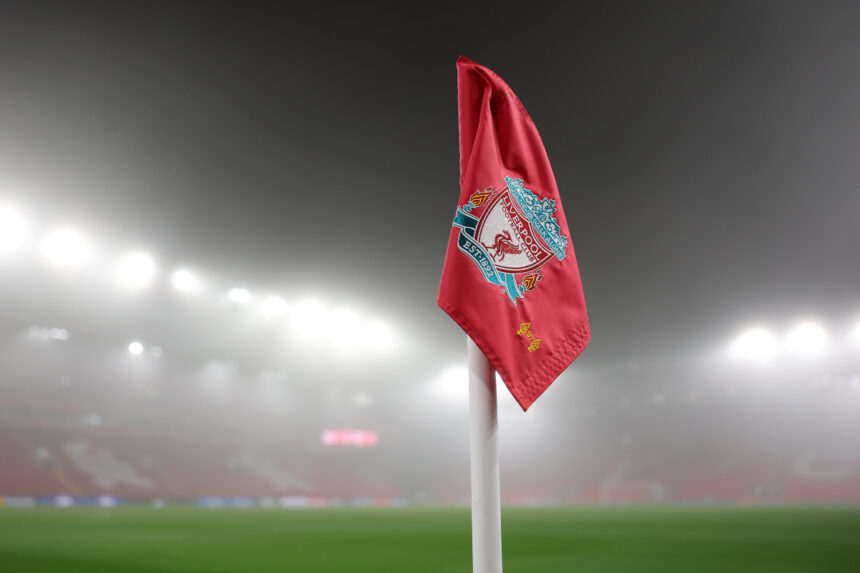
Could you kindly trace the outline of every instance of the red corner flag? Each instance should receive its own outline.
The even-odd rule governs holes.
[[[525,411],[586,347],[591,337],[581,282],[567,223],[548,158],[535,125],[510,87],[496,73],[461,56],[457,61],[458,77],[460,160],[460,197],[452,228],[438,295],[438,305],[457,322],[482,351]]]

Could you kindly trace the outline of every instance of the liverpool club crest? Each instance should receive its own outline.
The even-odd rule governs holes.
[[[468,203],[459,207],[452,226],[460,229],[457,248],[475,263],[485,279],[492,284],[502,287],[511,303],[515,305],[525,292],[533,290],[543,278],[542,267],[553,259],[561,261],[565,256],[568,238],[562,234],[554,214],[556,210],[555,201],[547,198],[539,199],[531,190],[523,188],[523,180],[505,177],[506,188],[499,190],[491,187],[473,192]]]

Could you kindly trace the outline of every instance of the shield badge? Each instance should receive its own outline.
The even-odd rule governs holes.
[[[565,255],[568,238],[561,233],[558,223],[553,215],[556,211],[555,202],[549,199],[539,199],[531,190],[524,188],[522,180],[505,177],[506,188],[498,189],[489,188],[474,192],[467,203],[459,207],[453,226],[460,229],[457,245],[460,251],[473,261],[488,282],[502,287],[513,305],[527,291],[533,290],[542,278],[541,268],[553,259],[562,260]]]
[[[485,208],[476,232],[477,239],[491,256],[498,271],[508,273],[525,273],[539,268],[551,258],[553,254],[534,231],[529,221],[511,194],[507,187],[495,194]]]

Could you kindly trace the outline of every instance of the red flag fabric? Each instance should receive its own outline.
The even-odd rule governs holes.
[[[528,408],[586,347],[591,336],[579,271],[556,184],[545,149],[533,121],[509,86],[496,73],[461,56],[457,61],[459,108],[460,171],[460,198],[453,223],[437,301],[440,307],[456,321],[484,353],[524,411]]]

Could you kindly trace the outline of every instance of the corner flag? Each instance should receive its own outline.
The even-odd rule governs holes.
[[[437,300],[440,307],[458,323],[488,359],[522,408],[526,410],[587,346],[591,337],[582,287],[568,227],[550,164],[534,123],[510,87],[496,73],[461,56],[457,61],[458,81],[460,161],[460,196],[451,232]]]

